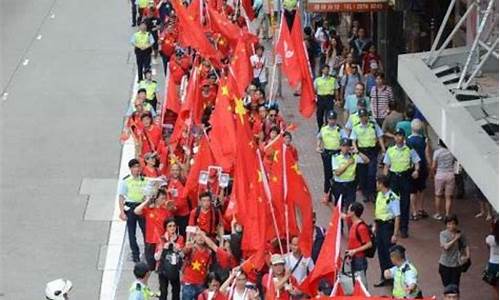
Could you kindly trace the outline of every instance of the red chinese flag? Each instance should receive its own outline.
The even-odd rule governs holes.
[[[304,178],[298,166],[298,162],[288,149],[285,152],[286,169],[285,167],[286,187],[286,200],[288,204],[290,217],[289,226],[294,226],[298,227],[299,233],[299,246],[303,255],[306,257],[310,257],[313,243],[313,217],[312,198]]]
[[[312,78],[312,75],[308,58],[305,48],[301,22],[301,15],[298,13],[296,13],[291,33],[291,36],[298,60],[301,73],[301,95],[299,107],[299,111],[303,116],[307,118],[311,117],[314,112],[316,105],[315,100],[315,96]]]
[[[183,191],[182,197],[186,198],[187,196],[191,199],[193,207],[197,207],[198,195],[198,187],[199,173],[203,170],[208,170],[209,165],[214,165],[214,159],[210,149],[210,147],[207,139],[204,135],[201,139],[199,146],[198,151],[194,158],[194,163],[191,167],[187,176],[186,181],[185,187]]]
[[[192,69],[192,73],[188,82],[185,100],[180,114],[186,120],[190,115],[195,125],[196,124],[200,124],[203,111],[203,105],[201,97],[200,82],[200,71],[199,67],[195,67]]]
[[[246,89],[251,82],[253,77],[252,68],[249,57],[247,41],[241,37],[238,41],[237,45],[234,52],[231,62],[231,69],[234,73],[234,77],[238,79],[236,83],[238,88],[238,92],[240,96],[245,95]]]
[[[339,201],[336,208],[333,209],[330,223],[321,249],[313,271],[309,274],[299,287],[300,290],[309,295],[314,296],[317,294],[318,287],[320,279],[325,278],[335,278],[338,270],[338,265],[340,249],[340,239],[341,235],[340,232],[341,228],[340,223],[340,209],[341,201]]]
[[[183,46],[187,47],[189,46],[194,48],[205,58],[211,59],[212,63],[218,64],[220,63],[221,55],[208,40],[200,23],[199,22],[195,22],[194,17],[189,15],[185,7],[181,4],[180,0],[171,1],[173,7],[178,17],[179,41]]]
[[[197,23],[201,24],[200,19],[200,0],[193,0],[188,6],[186,10],[188,14],[188,16],[192,17],[193,21]]]
[[[242,31],[238,26],[231,22],[224,16],[220,14],[214,9],[210,7],[207,7],[207,11],[209,15],[210,20],[210,24],[213,31],[219,33],[227,39],[234,47],[238,41],[239,37],[242,35]]]
[[[284,164],[284,153],[285,147],[283,137],[280,135],[274,140],[270,142],[264,151],[266,158],[269,185],[276,223],[280,231],[280,238],[285,238],[288,230],[288,238],[297,234],[296,226],[293,226],[293,231],[290,224],[293,218],[292,214],[288,213],[288,223],[287,221],[285,199]],[[277,234],[272,230],[268,230],[268,239],[271,239]],[[288,207],[289,212],[292,207]],[[309,255],[303,254],[307,257]]]
[[[218,90],[215,107],[210,119],[212,129],[210,132],[210,142],[217,165],[221,166],[226,172],[231,171],[234,163],[236,153],[236,139],[234,119],[233,113],[232,100],[235,96],[236,87],[232,80],[228,80],[223,78],[220,82],[220,86]]]
[[[267,227],[271,224],[269,221],[269,210],[263,189],[263,181],[265,177],[263,173],[263,169],[259,167],[261,164],[257,155],[257,147],[253,141],[247,116],[240,99],[241,103],[235,103],[235,111],[238,115],[235,123],[238,142],[236,145],[236,159],[234,167],[234,173],[233,194],[236,200],[238,209],[241,213],[238,220],[242,224],[244,228],[242,240],[242,250],[253,254],[251,263],[256,269],[260,269],[265,263],[266,235]]]
[[[250,21],[254,20],[256,16],[255,15],[252,4],[252,1],[250,0],[240,0],[242,1],[241,4],[244,11],[249,20]]]
[[[297,51],[291,38],[290,33],[286,19],[282,16],[281,20],[280,31],[279,37],[275,47],[276,53],[280,55],[282,60],[282,65],[281,65],[283,72],[286,76],[290,85],[294,87],[301,81],[302,75],[301,70],[298,59]]]
[[[362,282],[358,276],[355,280],[354,289],[353,287],[353,292],[352,296],[364,296],[369,297],[371,296]]]
[[[166,87],[164,103],[166,103],[166,104],[165,108],[170,110],[175,113],[178,114],[181,108],[181,104],[179,94],[178,92],[179,86],[175,84],[174,78],[171,74],[171,72],[170,71],[168,77],[167,75],[166,83]]]

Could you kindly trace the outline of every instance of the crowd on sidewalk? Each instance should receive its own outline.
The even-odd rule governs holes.
[[[370,40],[366,29],[353,22],[349,36],[343,37],[330,25],[328,18],[314,18],[303,27],[296,0],[284,0],[282,14],[274,14],[267,1],[193,0],[187,3],[177,0],[132,0],[132,27],[138,27],[130,41],[136,57],[138,89],[128,110],[121,141],[134,140],[135,158],[129,161],[130,174],[121,180],[119,191],[120,219],[126,222],[128,239],[136,280],[130,287],[130,300],[149,299],[153,297],[189,300],[248,299],[304,299],[319,296],[355,295],[370,298],[369,288],[391,285],[394,298],[423,298],[417,267],[407,259],[408,253],[419,249],[406,249],[397,241],[412,237],[411,222],[428,218],[423,196],[429,176],[434,180],[435,210],[431,217],[444,223],[439,239],[443,251],[438,263],[445,299],[458,299],[461,276],[470,264],[470,248],[453,209],[456,161],[441,140],[437,149],[432,150],[426,120],[414,105],[402,105],[385,80],[383,62],[377,52],[375,41]],[[280,102],[275,98],[276,62],[295,91],[298,104],[300,113],[308,118],[316,111],[317,133],[316,149],[323,161],[323,198],[312,199],[299,165],[300,155],[293,143],[295,127],[280,112]],[[492,253],[485,277],[495,286],[498,279],[498,223],[494,221],[491,235],[485,239]],[[316,223],[313,201],[319,201],[332,212],[329,227],[324,229]],[[366,275],[369,259],[376,256],[379,262],[380,282],[368,284]],[[164,72],[156,77],[166,83],[164,94],[153,75],[152,64],[161,62]],[[478,217],[486,216],[488,221],[495,219],[488,203],[483,202]],[[152,291],[147,285],[152,276],[159,281],[159,292]],[[137,241],[138,226],[144,238],[144,250]],[[364,216],[373,214],[374,225],[365,224]],[[347,245],[340,245],[340,234],[346,233]],[[375,206],[373,211],[366,210],[370,201]]]

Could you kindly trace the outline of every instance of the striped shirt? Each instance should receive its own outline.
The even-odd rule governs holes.
[[[377,86],[372,87],[370,93],[371,105],[371,109],[373,117],[377,119],[382,119],[386,117],[388,110],[388,105],[390,101],[394,101],[393,95],[392,88],[386,85],[381,88],[377,88]]]

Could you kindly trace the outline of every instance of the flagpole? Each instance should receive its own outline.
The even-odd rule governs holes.
[[[285,212],[285,227],[286,233],[287,249],[287,253],[291,252],[290,251],[290,239],[289,218],[288,208],[287,193],[287,180],[286,159],[286,146],[283,142],[282,147],[282,156],[283,184],[283,189]]]
[[[284,253],[283,248],[280,237],[276,218],[274,208],[272,204],[271,197],[271,195],[267,180],[267,176],[264,170],[264,169],[261,156],[260,151],[261,150],[257,149],[257,155],[258,155],[260,171],[262,176],[263,184],[266,195],[270,209],[273,221],[273,226],[277,237],[280,250],[281,254],[283,255]]]

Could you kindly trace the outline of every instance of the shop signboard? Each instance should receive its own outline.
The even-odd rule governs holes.
[[[388,0],[307,0],[307,11],[312,12],[365,12],[380,11],[384,10],[388,8]]]

